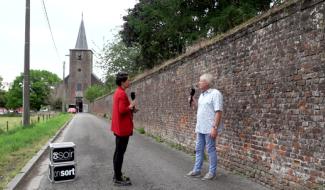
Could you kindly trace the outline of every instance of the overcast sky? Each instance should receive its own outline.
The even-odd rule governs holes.
[[[69,50],[75,47],[82,15],[83,15],[88,45],[88,49],[99,49],[95,46],[102,47],[104,40],[110,40],[119,30],[123,23],[122,16],[126,15],[129,8],[133,8],[138,0],[120,0],[116,1],[110,0],[44,0],[46,7],[55,42],[58,50],[59,56],[57,54],[52,41],[50,32],[45,15],[43,7],[42,0],[31,0],[31,35],[30,68],[33,69],[47,70],[57,74],[61,79],[63,69],[62,63],[66,60],[66,76],[68,73],[68,68],[69,58],[65,55],[69,54]],[[23,71],[24,57],[25,8],[26,0],[0,0],[0,75],[4,80],[4,82],[11,82]],[[103,75],[100,69],[96,67],[94,55],[94,67],[93,72],[101,79]]]

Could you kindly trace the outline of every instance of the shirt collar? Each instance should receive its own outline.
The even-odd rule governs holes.
[[[204,95],[209,94],[212,90],[210,87],[209,89],[203,92],[202,94]]]

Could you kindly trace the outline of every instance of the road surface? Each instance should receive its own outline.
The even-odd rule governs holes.
[[[48,179],[48,164],[49,166],[48,152],[44,155],[39,163],[35,166],[30,174],[24,180],[17,189],[40,189],[52,190],[57,189],[64,190],[87,189],[92,190],[117,189],[140,190],[241,190],[262,190],[268,189],[241,176],[237,176],[219,168],[216,180],[206,181],[185,177],[185,174],[191,170],[194,160],[193,156],[189,155],[177,150],[175,150],[164,144],[158,143],[149,137],[135,133],[130,139],[128,147],[125,156],[123,167],[123,172],[131,178],[133,185],[128,187],[115,187],[112,182],[113,174],[113,167],[112,158],[114,153],[115,143],[115,139],[108,127],[108,122],[91,114],[83,113],[78,113],[71,121],[56,142],[72,142],[76,143],[77,177],[73,182],[57,183],[51,183]],[[203,174],[207,169],[207,164],[205,162]]]

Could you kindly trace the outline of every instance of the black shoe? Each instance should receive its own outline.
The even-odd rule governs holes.
[[[131,181],[129,177],[125,176],[124,177],[123,173],[121,178],[126,181]],[[115,174],[113,177],[113,181],[116,180]]]
[[[122,175],[122,179],[126,181],[131,181],[129,177]]]
[[[126,180],[123,176],[120,180],[116,179],[113,179],[113,182],[115,186],[128,186],[132,185],[131,181],[130,180]]]

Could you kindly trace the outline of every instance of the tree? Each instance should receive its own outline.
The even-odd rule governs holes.
[[[0,107],[5,107],[6,103],[5,96],[6,92],[7,91],[3,90],[3,84],[2,83],[3,79],[0,75]]]
[[[199,39],[213,36],[226,31],[256,15],[270,8],[270,2],[278,3],[280,0],[189,0],[140,0],[133,9],[129,10],[127,15],[123,17],[124,22],[123,28],[120,32],[123,41],[129,48],[135,45],[140,48],[140,54],[137,60],[139,65],[145,68],[151,68],[155,65],[160,63],[164,60],[169,59],[185,51],[185,47]]]
[[[7,108],[14,109],[18,108],[22,106],[23,99],[22,94],[22,88],[23,88],[22,84],[23,78],[22,73],[20,76],[16,77],[16,78],[6,94],[6,101],[7,99],[6,106]]]
[[[87,100],[88,100],[92,103],[95,99],[105,94],[105,89],[101,86],[97,85],[93,85],[93,86],[88,87],[85,92],[85,96]]]
[[[61,81],[59,77],[55,74],[48,71],[42,70],[31,70],[30,73],[30,105],[31,109],[38,110],[40,109],[42,105],[49,105],[50,90],[53,89],[56,84]],[[6,105],[8,108],[12,108],[14,109],[22,106],[22,97],[23,77],[23,73],[15,79],[12,86],[6,95],[7,102]]]
[[[133,47],[127,47],[123,41],[121,39],[119,35],[117,35],[113,41],[114,42],[106,42],[103,46],[103,47],[97,55],[98,59],[99,59],[98,63],[103,70],[107,71],[107,75],[114,74],[120,71],[124,71],[130,73],[136,73],[139,69],[140,71],[139,65],[137,65],[136,60],[139,55],[139,49],[138,47],[134,45]]]
[[[53,100],[51,101],[50,104],[54,110],[61,110],[62,108],[62,99],[61,98],[57,98],[59,99]]]
[[[105,91],[111,91],[115,86],[115,74],[120,71],[124,71],[128,73],[130,77],[134,76],[138,73],[143,70],[142,66],[138,61],[140,53],[139,51],[139,47],[135,45],[131,47],[127,47],[125,43],[121,39],[118,34],[112,42],[108,41],[104,43],[103,47],[96,55],[98,59],[97,64],[106,72],[105,77],[105,87],[106,85]]]
[[[143,68],[152,68],[157,63],[174,56],[184,51],[184,47],[185,39],[182,32],[190,28],[189,24],[191,20],[181,14],[180,9],[182,1],[176,0],[157,0],[155,1],[141,1],[135,5],[134,9],[129,10],[128,15],[122,18],[126,21],[123,26],[123,29],[120,33],[124,42],[128,47],[132,47],[136,44],[138,44],[140,48],[140,54],[138,62],[142,65]]]
[[[4,89],[3,88],[3,86],[2,81],[3,83],[3,79],[0,75],[0,90]]]
[[[6,98],[5,100],[6,92],[4,90],[0,90],[0,107],[5,107],[6,105]]]
[[[116,84],[116,79],[115,75],[111,74],[107,74],[109,75],[106,75],[105,82],[105,93],[108,93],[113,92],[117,85]]]

